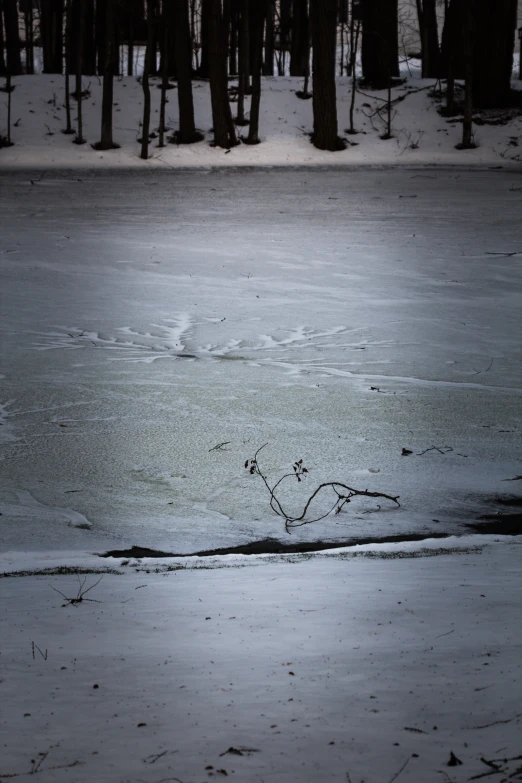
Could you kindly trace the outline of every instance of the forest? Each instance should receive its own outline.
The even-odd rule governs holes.
[[[509,106],[521,102],[520,93],[512,90],[511,83],[518,17],[517,0],[417,0],[403,3],[398,0],[0,0],[0,75],[4,76],[8,105],[7,134],[0,136],[0,146],[11,146],[11,79],[22,74],[62,74],[65,80],[66,132],[79,144],[85,143],[82,121],[82,101],[88,96],[81,78],[92,76],[103,80],[100,138],[94,148],[105,151],[118,146],[113,137],[114,78],[124,75],[139,77],[143,92],[141,157],[147,159],[151,132],[151,79],[156,76],[161,92],[158,145],[162,147],[166,130],[165,113],[168,91],[176,86],[180,121],[174,135],[177,144],[192,144],[203,139],[194,118],[193,86],[196,81],[209,81],[214,145],[228,150],[240,143],[238,129],[248,126],[240,141],[252,145],[260,143],[260,108],[263,76],[288,75],[304,79],[296,95],[313,103],[313,145],[321,150],[337,151],[347,147],[337,118],[336,77],[347,76],[353,78],[353,95],[357,87],[383,91],[391,110],[391,89],[400,82],[400,63],[403,58],[419,57],[423,76],[444,85],[446,115],[463,114],[462,148],[473,147],[472,120],[474,110]],[[245,111],[245,96],[250,96],[249,113]],[[350,130],[354,133],[352,100]]]

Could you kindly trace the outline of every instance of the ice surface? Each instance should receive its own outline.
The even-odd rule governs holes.
[[[263,442],[262,465],[274,481],[302,457],[310,473],[305,486],[288,487],[284,500],[297,510],[315,485],[331,479],[400,496],[401,509],[354,502],[341,514],[291,534],[302,539],[369,537],[411,532],[458,531],[489,509],[489,496],[517,492],[517,482],[504,482],[520,474],[521,317],[520,296],[522,235],[520,177],[511,171],[293,171],[168,174],[46,174],[37,184],[29,171],[0,180],[3,223],[1,248],[17,251],[2,254],[0,425],[4,549],[108,549],[136,544],[170,551],[189,552],[285,535],[281,520],[270,512],[266,490],[242,466]],[[71,527],[73,514],[93,525],[89,531]],[[30,494],[39,505],[20,502]]]

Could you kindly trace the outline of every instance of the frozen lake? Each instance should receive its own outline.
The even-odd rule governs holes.
[[[284,497],[296,511],[320,482],[336,479],[356,487],[400,495],[401,508],[363,500],[320,523],[293,531],[292,540],[313,540],[456,531],[496,508],[490,499],[520,493],[520,449],[521,371],[522,177],[513,171],[366,170],[119,173],[5,174],[0,178],[1,228],[0,504],[3,548],[99,550],[135,544],[185,553],[274,536],[289,541],[282,520],[272,513],[261,480],[244,470],[244,463],[263,443],[262,464],[273,482],[301,457],[310,473],[305,483],[289,485]]]

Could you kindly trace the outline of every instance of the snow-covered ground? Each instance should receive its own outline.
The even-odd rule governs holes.
[[[146,565],[112,563],[124,576],[84,577],[93,603],[68,604],[52,587],[71,599],[78,594],[78,582],[73,575],[3,579],[2,584],[2,749],[0,780],[25,779],[33,774],[46,783],[156,783],[170,781],[193,783],[226,778],[248,783],[317,783],[321,781],[388,783],[459,783],[491,774],[491,780],[520,780],[520,669],[522,638],[518,612],[521,598],[520,547],[514,541],[470,538],[449,541],[445,550],[429,548],[439,543],[361,548],[355,552],[304,558],[255,559],[255,567],[231,556],[206,563],[205,570],[186,569],[155,572]]]
[[[457,153],[460,125],[440,119],[424,89],[398,104],[395,139],[382,142],[363,113],[375,108],[375,97],[359,97],[357,145],[340,154],[319,153],[310,145],[311,105],[294,96],[295,80],[265,80],[261,146],[211,149],[208,85],[195,86],[197,122],[208,133],[202,144],[154,151],[148,163],[138,159],[140,86],[132,78],[116,83],[116,152],[98,153],[63,136],[62,83],[55,77],[21,77],[13,94],[14,148],[0,150],[0,346],[0,573],[0,618],[1,783],[35,774],[45,783],[195,783],[228,777],[251,783],[429,783],[520,779],[520,536],[473,535],[468,524],[512,522],[520,504],[520,474],[522,178],[517,156],[522,122],[477,128],[478,150]],[[401,508],[372,500],[353,502],[339,514],[287,534],[259,478],[243,467],[265,441],[259,462],[273,483],[300,457],[310,472],[306,482],[289,484],[281,498],[296,512],[319,482],[333,479],[400,497]],[[415,543],[375,543],[304,555],[100,559],[99,553],[136,544],[182,554],[273,538],[289,542],[342,542],[412,534],[429,538]],[[93,79],[85,123],[89,142],[97,141],[101,88]],[[349,92],[346,80],[339,88],[340,128],[346,127]],[[78,593],[77,569],[93,602],[69,603]],[[355,163],[410,164],[394,170],[350,166]],[[171,91],[170,122],[176,127],[175,96]]]
[[[349,142],[345,151],[333,153],[316,150],[310,142],[309,135],[313,128],[312,101],[299,99],[295,93],[303,88],[302,79],[286,77],[263,78],[260,123],[261,144],[254,147],[242,144],[229,151],[209,146],[213,138],[209,82],[195,81],[193,85],[196,124],[205,136],[205,140],[195,145],[157,147],[157,139],[151,140],[149,161],[143,161],[139,158],[143,98],[142,87],[136,77],[123,77],[114,82],[114,139],[121,149],[98,153],[90,147],[100,139],[102,83],[98,77],[85,77],[83,83],[90,95],[83,103],[85,145],[79,146],[71,142],[74,137],[61,134],[65,124],[63,77],[52,75],[21,76],[14,79],[16,88],[12,95],[12,139],[16,146],[0,149],[0,167],[38,166],[44,168],[85,166],[98,169],[113,166],[139,169],[254,166],[348,166],[362,164],[440,164],[520,166],[522,143],[522,116],[514,117],[505,124],[475,126],[476,149],[460,151],[454,148],[461,141],[462,125],[458,120],[441,117],[437,111],[438,103],[429,96],[436,82],[419,78],[419,61],[411,61],[403,65],[404,84],[392,91],[393,100],[408,95],[393,107],[392,139],[382,140],[384,124],[375,111],[384,105],[385,91],[359,91],[356,95],[354,125],[358,135],[347,135],[351,97],[351,80],[345,76],[337,81],[339,133]],[[171,132],[178,128],[178,110],[176,89],[168,92],[167,121]],[[156,131],[159,115],[160,90],[155,88],[155,79],[152,91],[152,129]],[[7,101],[4,93],[0,105],[0,134],[6,134]],[[520,90],[522,83],[514,78],[513,87]],[[248,136],[248,128],[239,128],[240,135]]]

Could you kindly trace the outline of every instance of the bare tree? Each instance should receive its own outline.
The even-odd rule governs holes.
[[[397,0],[365,0],[362,5],[363,16],[362,25],[362,64],[364,80],[377,90],[387,88],[389,79],[393,77],[399,76],[398,51],[398,5]]]
[[[176,135],[176,143],[188,144],[200,141],[204,137],[196,129],[195,124],[192,85],[192,46],[190,29],[188,0],[173,0],[174,18],[176,66],[178,83],[179,129]]]
[[[422,63],[422,78],[439,78],[440,74],[440,51],[439,47],[436,8],[436,0],[416,0],[419,26],[421,41]]]
[[[74,143],[80,145],[86,142],[83,136],[83,108],[82,103],[83,99],[82,78],[83,54],[83,35],[79,34],[77,41],[76,63],[75,86],[75,95],[77,102],[77,130]],[[80,31],[83,18],[83,14],[85,6],[85,0],[80,0],[80,10],[79,19]]]
[[[104,71],[102,101],[101,138],[99,142],[92,146],[97,150],[106,150],[118,148],[120,146],[113,141],[113,80],[114,74],[117,68],[117,59],[118,55],[115,38],[114,21],[114,0],[105,0],[106,6]]]
[[[223,13],[222,0],[203,0],[203,7],[207,6],[207,12],[210,84],[214,137],[214,145],[228,149],[238,144],[229,101],[228,90],[227,65],[228,36]]]
[[[264,75],[273,76],[274,74],[274,0],[268,0],[268,4],[266,17],[264,50],[263,73]]]
[[[314,126],[312,139],[314,146],[320,149],[332,151],[340,150],[345,148],[345,144],[338,136],[336,97],[335,70],[337,0],[311,0],[310,7],[310,18],[312,33],[313,59],[312,67],[313,83],[313,104]]]
[[[154,15],[154,4],[153,0],[147,0],[147,42],[142,79],[142,86],[144,97],[142,128],[141,149],[140,157],[146,161],[148,158],[148,153],[151,107],[151,96],[149,80],[149,76],[151,72],[151,64],[156,55],[154,29],[155,20]]]
[[[17,75],[22,73],[19,30],[18,27],[18,13],[16,0],[3,0],[3,14],[5,29],[5,38],[7,66],[7,72],[12,76]]]
[[[252,92],[249,133],[246,142],[249,144],[257,144],[260,142],[259,135],[259,120],[261,89],[261,79],[263,52],[263,31],[267,8],[267,0],[257,0],[252,10],[252,65]]]
[[[250,27],[250,0],[240,0],[239,11],[239,32],[238,51],[239,59],[237,115],[234,120],[236,125],[242,126],[247,125],[249,121],[245,117],[245,95],[250,92],[250,38],[251,34]]]
[[[473,22],[474,10],[472,6],[473,0],[469,0],[467,4],[465,20],[466,24],[465,47],[464,53],[465,63],[465,91],[462,142],[456,146],[460,149],[470,149],[476,146],[473,139],[473,124],[472,120],[473,112],[473,37],[474,29]]]
[[[70,97],[70,64],[71,32],[70,28],[71,24],[70,12],[71,6],[71,0],[66,0],[65,27],[65,73],[64,77],[65,99],[66,123],[66,128],[62,130],[62,133],[69,135],[75,134],[72,126]]]

